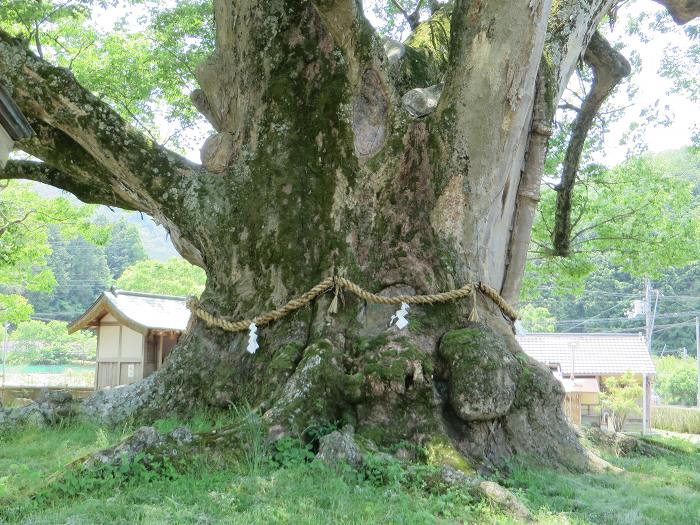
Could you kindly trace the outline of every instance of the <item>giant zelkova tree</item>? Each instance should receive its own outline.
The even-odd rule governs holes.
[[[376,294],[431,294],[482,281],[514,303],[519,291],[554,110],[578,61],[585,60],[595,72],[590,101],[582,110],[579,129],[585,131],[601,101],[629,67],[596,31],[615,0],[459,0],[434,11],[431,20],[420,23],[412,16],[413,35],[400,46],[380,39],[356,0],[213,0],[216,50],[198,67],[192,101],[217,131],[202,145],[200,166],[154,143],[131,127],[109,106],[79,84],[68,70],[58,68],[28,50],[27,41],[0,33],[0,76],[36,133],[16,146],[44,162],[12,161],[2,177],[37,180],[68,190],[84,201],[143,211],[164,224],[181,255],[207,272],[201,307],[214,315],[236,320],[253,318],[300,295],[336,271]],[[273,433],[299,433],[318,421],[351,422],[359,433],[382,443],[443,438],[475,462],[500,462],[517,452],[580,465],[585,457],[559,406],[564,392],[548,369],[528,358],[517,346],[511,322],[491,300],[477,293],[478,322],[468,322],[469,300],[410,309],[408,329],[386,326],[396,307],[368,304],[346,292],[335,315],[327,313],[332,294],[321,295],[314,303],[258,330],[260,347],[255,354],[246,353],[247,332],[226,332],[195,317],[164,368],[140,384],[97,396],[116,414],[125,407],[147,417],[170,411],[186,412],[199,405],[248,404],[263,414]],[[576,139],[563,187],[557,245],[566,252],[568,186],[580,148]],[[684,23],[700,13],[696,0],[663,0],[677,22]],[[430,38],[426,31],[438,19],[447,31],[447,39]]]

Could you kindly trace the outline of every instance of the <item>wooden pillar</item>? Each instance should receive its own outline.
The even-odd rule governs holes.
[[[163,355],[163,334],[159,332],[159,342],[157,360],[158,367],[159,369],[162,364]]]
[[[643,436],[647,431],[648,418],[649,408],[648,400],[649,402],[648,381],[648,377],[646,373],[642,374],[643,382],[643,411],[642,432]]]
[[[99,383],[100,363],[99,358],[100,360],[100,334],[101,330],[99,321],[96,328],[96,347],[95,370],[95,374],[94,389],[97,390],[99,389]]]
[[[654,422],[651,416],[651,382],[653,376],[647,375],[647,428],[651,433],[651,429],[654,428]]]

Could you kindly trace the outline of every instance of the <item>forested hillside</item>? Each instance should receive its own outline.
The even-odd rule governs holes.
[[[617,219],[604,224],[608,232],[616,232],[615,239],[603,239],[604,234],[595,225],[581,235],[583,245],[592,245],[594,249],[583,249],[568,260],[554,259],[539,260],[537,243],[547,236],[547,224],[542,220],[537,224],[522,304],[523,326],[530,331],[584,332],[644,332],[645,317],[628,318],[633,301],[643,299],[644,275],[650,278],[654,289],[660,291],[653,340],[654,353],[682,353],[684,346],[691,354],[695,353],[694,317],[700,314],[700,265],[697,261],[698,243],[698,227],[700,187],[700,152],[688,148],[633,160],[604,174],[607,186],[594,180],[588,185],[585,205],[582,200],[579,225],[582,231],[595,221],[596,209],[618,207]],[[610,188],[611,172],[617,175],[616,186]],[[543,206],[547,206],[549,196],[546,189],[543,196]],[[669,201],[681,204],[670,213]],[[626,202],[616,196],[626,194]],[[659,190],[661,181],[666,189]]]
[[[162,227],[158,226],[148,216],[102,207],[84,205],[66,193],[48,189],[45,185],[13,181],[0,189],[0,210],[4,222],[0,252],[0,322],[9,324],[13,329],[29,319],[48,321],[54,320],[69,321],[80,315],[101,293],[113,285],[138,291],[182,295],[201,294],[205,279],[204,273],[177,256]]]
[[[165,229],[159,225],[148,215],[105,206],[94,206],[96,217],[101,217],[110,223],[118,223],[123,221],[136,227],[140,236],[143,247],[149,259],[164,261],[173,257],[179,257],[167,235]],[[34,182],[31,186],[38,196],[45,198],[64,198],[73,203],[79,203],[78,199],[68,193],[48,185]]]

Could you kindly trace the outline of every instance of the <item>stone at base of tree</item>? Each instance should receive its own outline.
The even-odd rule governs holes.
[[[0,408],[0,425],[9,425],[32,424],[40,426],[57,423],[66,418],[74,416],[80,416],[97,423],[108,425],[118,425],[130,419],[150,400],[152,395],[163,393],[153,388],[153,375],[146,379],[130,385],[97,391],[87,398],[80,400],[73,399],[71,392],[45,390],[41,392],[36,401],[28,403],[24,406],[15,408]]]
[[[39,427],[54,424],[68,417],[75,415],[77,411],[78,402],[74,401],[70,392],[64,391],[54,391],[44,390],[40,394],[36,401],[28,403],[21,407],[9,409],[0,409],[0,426],[7,426],[27,424]]]
[[[416,460],[416,454],[414,450],[410,450],[404,447],[399,447],[394,453],[394,458],[402,462],[408,462]]]
[[[353,437],[354,431],[352,425],[347,425],[340,431],[335,431],[327,435],[320,438],[319,450],[316,456],[317,460],[334,467],[344,463],[356,468],[362,465],[363,459],[361,451]]]
[[[132,417],[151,400],[152,396],[158,394],[153,387],[156,373],[143,380],[132,384],[110,389],[99,390],[83,400],[79,407],[79,414],[89,420],[108,425],[118,425]]]
[[[186,427],[179,427],[171,431],[169,435],[172,438],[180,445],[185,445],[190,444],[195,441],[196,437],[191,430]]]
[[[473,478],[470,478],[461,471],[454,468],[448,465],[443,465],[442,469],[440,474],[442,482],[449,486],[461,485],[469,482]]]
[[[150,460],[149,454],[159,460],[163,458],[172,458],[181,454],[181,447],[190,445],[196,440],[196,436],[188,429],[184,427],[179,427],[167,434],[160,433],[154,427],[146,426],[138,429],[130,436],[114,446],[94,453],[82,461],[82,465],[88,468],[101,465],[119,466],[124,463],[131,463],[139,455],[144,454],[143,461],[148,467]]]
[[[472,483],[472,492],[484,499],[489,501],[516,518],[525,521],[533,521],[532,514],[522,502],[510,491],[497,483],[490,481],[478,480]]]
[[[525,505],[510,491],[497,483],[467,476],[461,471],[445,464],[441,469],[440,478],[444,484],[453,487],[466,486],[473,497],[480,500],[484,500],[488,501],[512,516],[524,521],[532,521],[532,515]]]

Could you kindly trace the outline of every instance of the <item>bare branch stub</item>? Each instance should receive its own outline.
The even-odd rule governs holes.
[[[614,89],[631,71],[630,65],[624,56],[614,49],[600,33],[595,32],[584,55],[584,60],[593,70],[593,80],[589,91],[574,121],[572,133],[567,148],[564,161],[561,181],[555,188],[557,195],[554,230],[552,236],[554,255],[566,257],[570,254],[572,228],[571,219],[572,197],[586,138],[603,103]]]

